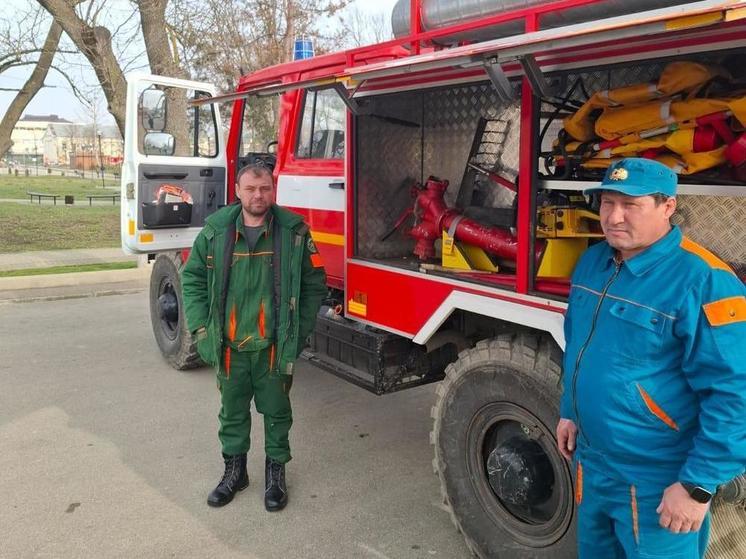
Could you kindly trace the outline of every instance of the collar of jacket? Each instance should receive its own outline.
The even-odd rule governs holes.
[[[636,277],[642,276],[655,266],[661,261],[668,257],[681,243],[683,236],[679,227],[673,224],[671,230],[664,236],[649,247],[631,258],[623,262],[627,269]],[[606,264],[608,268],[613,266],[616,251],[605,242],[606,258]]]
[[[233,203],[217,211],[206,218],[205,224],[210,226],[216,230],[220,230],[225,228],[232,222],[241,223],[237,221],[241,213],[241,205],[238,203]],[[280,227],[291,229],[295,228],[303,223],[303,219],[300,215],[281,207],[276,204],[272,204],[270,210],[274,219],[276,219]]]
[[[260,226],[263,228],[262,234],[268,235],[271,230],[272,224],[275,218],[273,212],[269,211],[265,216]],[[236,231],[243,237],[245,236],[245,232],[242,212],[238,212],[235,222],[236,227]]]

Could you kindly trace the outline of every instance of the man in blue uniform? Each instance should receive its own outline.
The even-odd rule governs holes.
[[[743,283],[723,261],[686,237],[669,220],[676,208],[676,174],[655,161],[630,158],[611,165],[602,183],[588,191],[601,191],[600,217],[606,240],[587,249],[574,271],[565,328],[566,341],[561,418],[556,431],[561,453],[575,462],[579,558],[642,558],[693,559],[703,557],[707,544],[710,500],[717,487],[742,473],[746,466],[746,291]]]

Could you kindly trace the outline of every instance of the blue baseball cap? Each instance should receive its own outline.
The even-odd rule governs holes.
[[[626,158],[614,163],[608,168],[603,180],[599,185],[585,189],[586,194],[593,192],[606,190],[619,192],[626,195],[635,197],[656,194],[661,194],[671,197],[676,196],[677,176],[668,166],[654,160],[642,158]]]

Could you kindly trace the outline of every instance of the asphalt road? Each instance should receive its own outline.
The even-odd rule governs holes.
[[[379,398],[302,362],[298,369],[292,391],[295,421],[291,437],[294,459],[288,466],[290,504],[284,512],[269,514],[263,509],[263,438],[260,419],[254,424],[255,452],[250,453],[250,487],[223,509],[208,508],[204,498],[223,473],[216,432],[218,399],[213,373],[207,369],[179,373],[169,368],[161,359],[151,335],[146,293],[0,305],[0,558],[134,558],[367,559],[467,558],[466,548],[441,505],[437,478],[432,474],[432,454],[428,439],[434,388],[422,387]]]

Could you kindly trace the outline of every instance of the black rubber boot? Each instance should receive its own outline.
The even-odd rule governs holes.
[[[282,510],[286,506],[288,499],[288,494],[286,486],[285,464],[277,462],[268,457],[265,459],[265,506],[266,510],[272,512]]]
[[[225,465],[225,471],[221,480],[217,486],[209,495],[207,501],[208,505],[215,507],[221,507],[231,502],[237,492],[246,489],[249,484],[249,480],[246,467],[247,463],[247,454],[230,456],[223,454]]]

